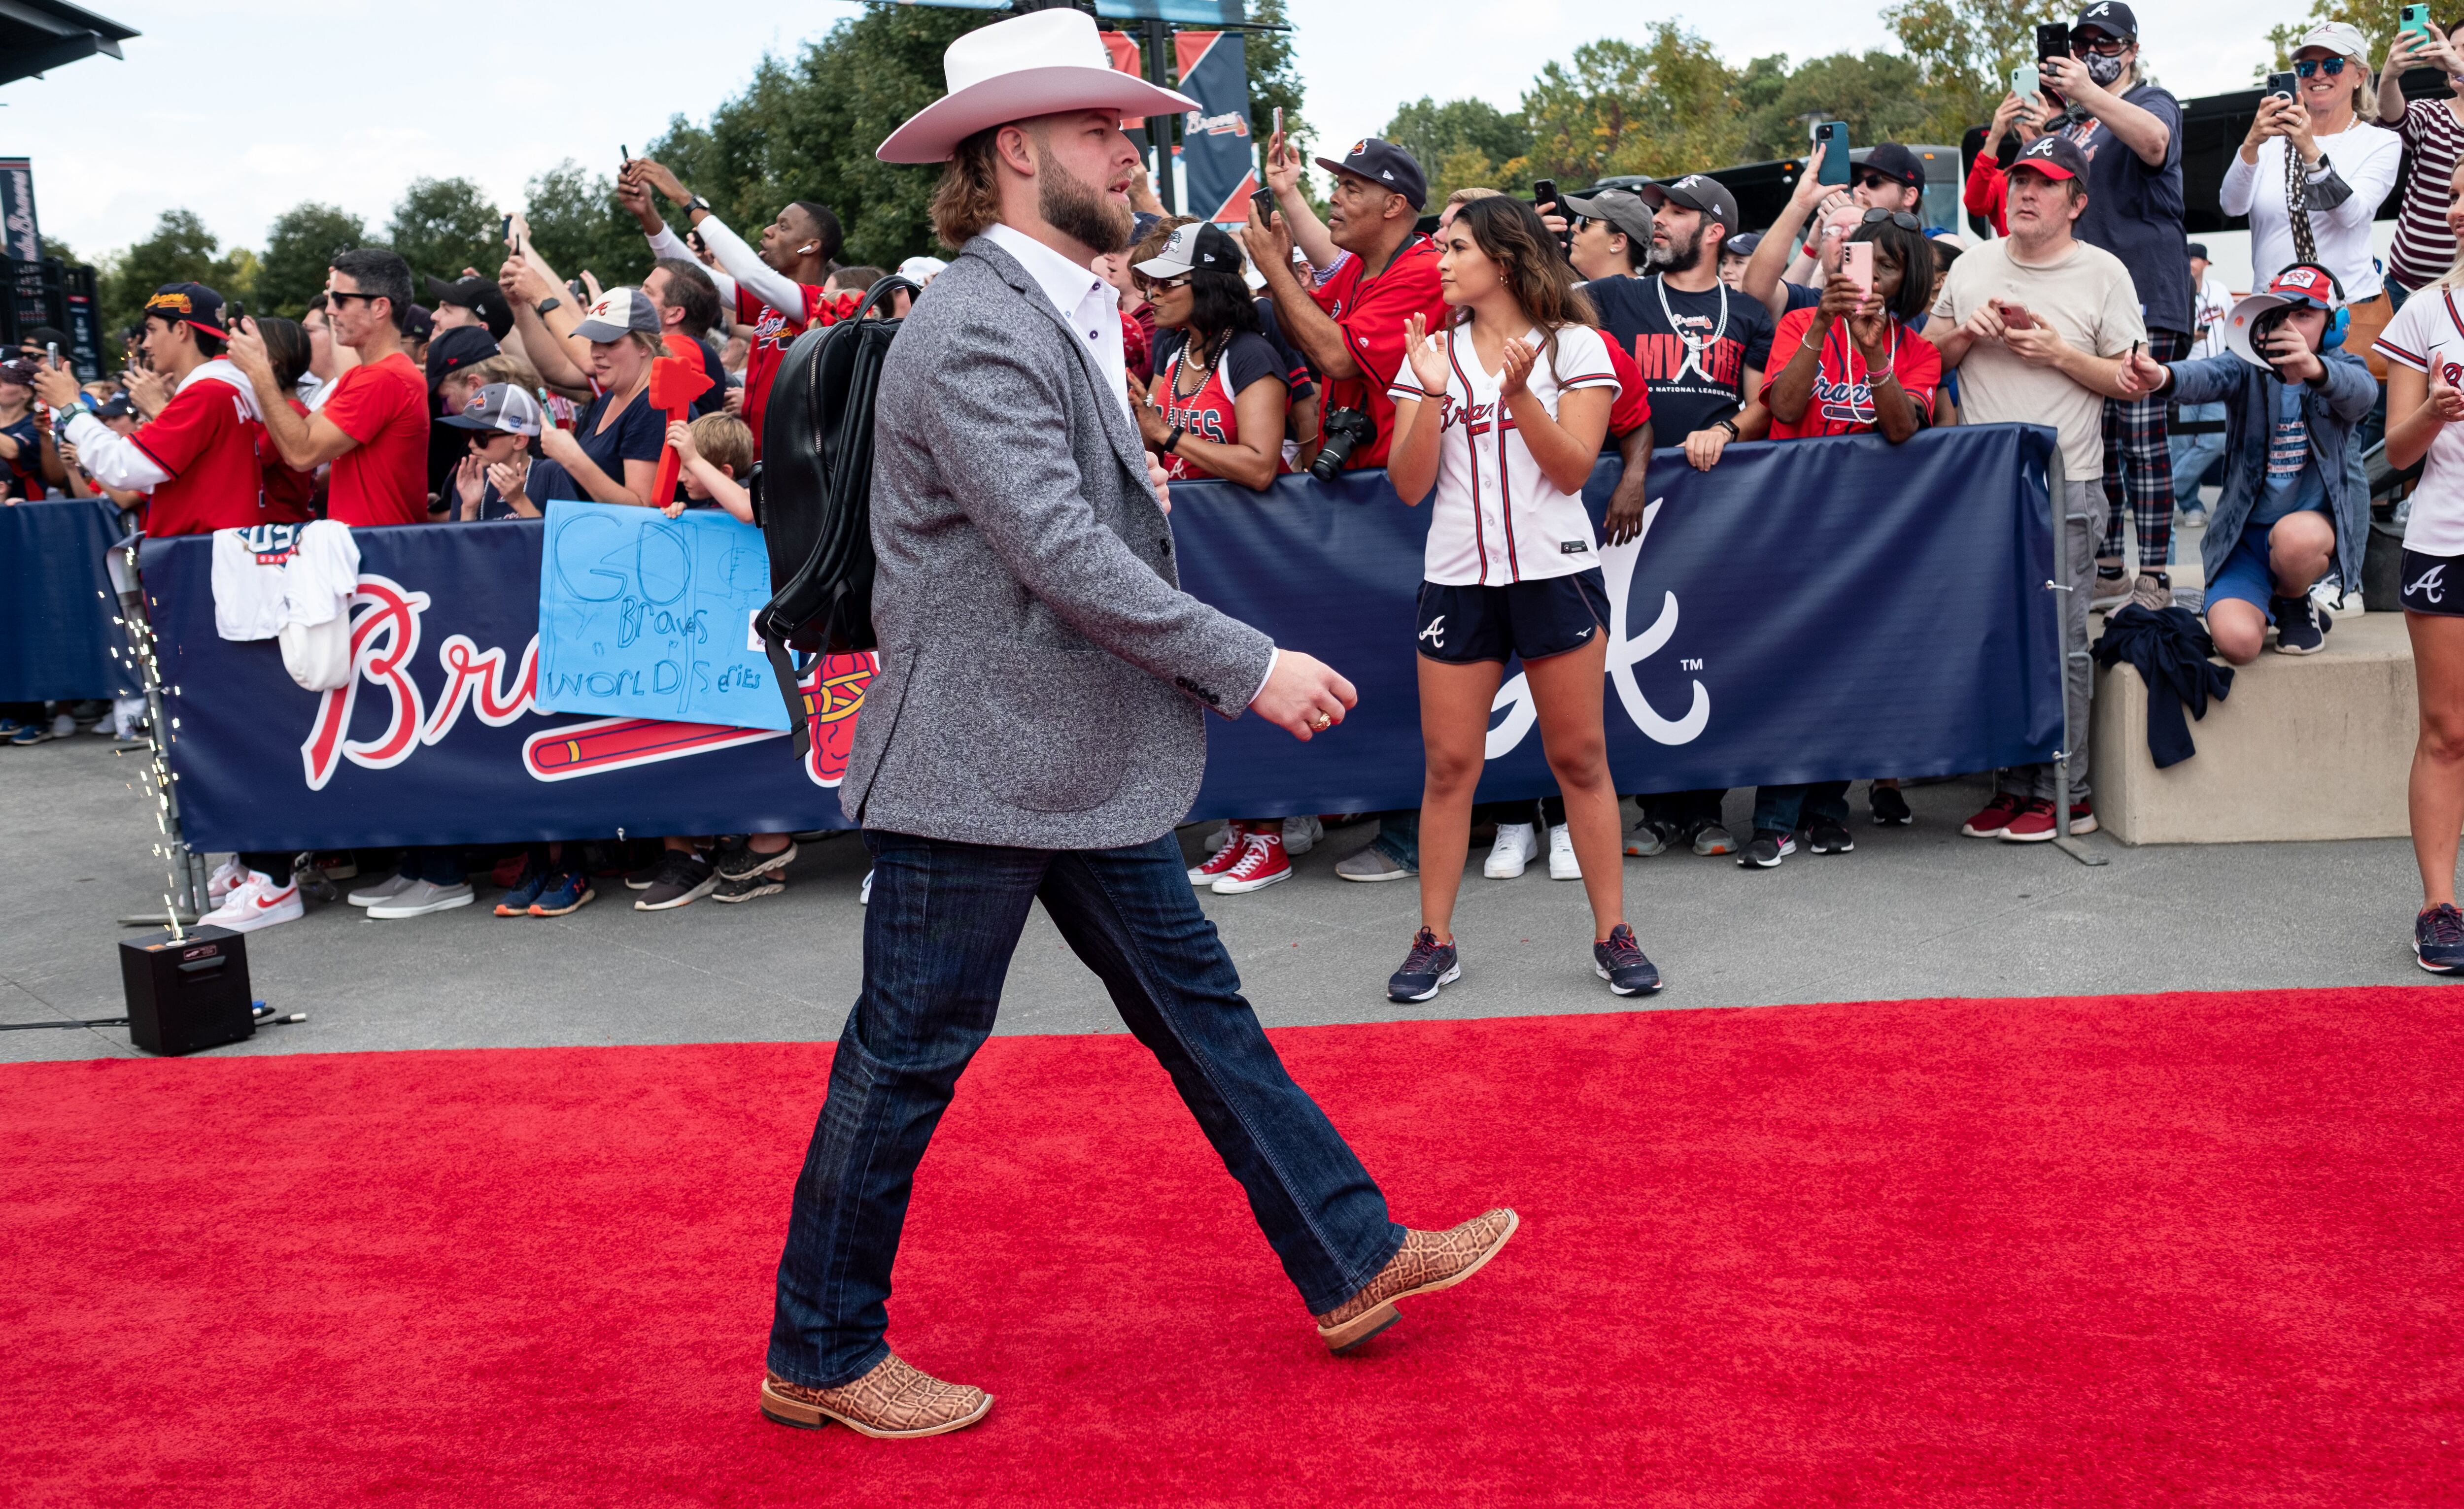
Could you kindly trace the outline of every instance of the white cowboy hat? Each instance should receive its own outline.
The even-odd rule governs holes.
[[[1080,11],[1060,9],[1035,11],[971,32],[952,43],[944,54],[946,95],[905,122],[881,144],[875,155],[884,162],[919,164],[948,161],[963,139],[989,127],[1040,116],[1085,109],[1105,109],[1126,118],[1176,114],[1199,108],[1192,98],[1110,67],[1110,55],[1092,18]]]

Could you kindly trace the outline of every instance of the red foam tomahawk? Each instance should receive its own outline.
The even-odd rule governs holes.
[[[689,420],[691,405],[714,384],[703,368],[696,341],[671,332],[664,338],[669,356],[653,359],[648,394],[653,406],[664,411],[669,422]],[[672,446],[664,446],[650,499],[652,507],[665,507],[673,498],[682,460]]]

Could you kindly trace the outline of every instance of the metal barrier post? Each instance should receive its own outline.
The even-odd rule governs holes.
[[[2056,597],[2058,648],[2057,670],[2062,713],[2062,748],[2056,754],[2056,846],[2086,866],[2101,866],[2108,863],[2107,857],[2091,849],[2070,832],[2071,793],[2067,762],[2072,753],[2074,733],[2069,715],[2068,676],[2073,662],[2091,662],[2092,656],[2084,645],[2074,646],[2070,642],[2068,599]],[[2047,471],[2050,511],[2054,523],[2057,579],[2046,581],[2047,590],[2060,595],[2079,591],[2071,582],[2069,523],[2087,524],[2087,514],[2065,512],[2066,488],[2062,456],[2058,440],[2053,448]],[[2093,667],[2089,671],[2089,699],[2093,694]]]
[[[105,559],[121,609],[119,619],[128,640],[128,662],[146,700],[148,711],[148,776],[154,786],[161,841],[156,849],[166,863],[171,890],[165,897],[165,910],[125,915],[119,919],[121,926],[153,928],[174,921],[181,926],[194,925],[210,908],[203,857],[190,850],[181,833],[176,779],[168,767],[167,749],[172,731],[153,635],[136,568],[134,537],[112,547]]]

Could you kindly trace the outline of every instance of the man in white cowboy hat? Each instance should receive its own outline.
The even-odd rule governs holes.
[[[1195,900],[1175,833],[1204,773],[1204,713],[1256,712],[1305,740],[1337,726],[1356,698],[1344,677],[1178,591],[1160,469],[1148,460],[1130,410],[1115,290],[1090,264],[1129,245],[1137,158],[1118,120],[1194,108],[1188,98],[1113,70],[1089,16],[1046,10],[972,32],[947,50],[948,92],[882,144],[884,161],[949,164],[931,207],[940,238],[958,252],[902,327],[879,382],[872,513],[881,670],[869,689],[840,799],[874,856],[862,994],[848,1016],[794,1199],[760,1401],[769,1419],[811,1428],[838,1420],[872,1436],[936,1434],[982,1420],[991,1396],[927,1377],[890,1351],[884,1302],[914,1171],[960,1074],[992,1027],[1008,964],[1033,901],[1106,986],[1131,1030],[1158,1059],[1235,1179],[1331,1348],[1345,1351],[1396,1320],[1395,1301],[1462,1281],[1503,1247],[1516,1217],[1496,1210],[1446,1232],[1409,1232],[1392,1219],[1378,1187],[1265,1040],[1224,949]]]

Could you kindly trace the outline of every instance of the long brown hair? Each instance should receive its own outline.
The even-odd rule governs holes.
[[[1000,126],[980,130],[961,141],[948,164],[930,202],[929,212],[937,239],[954,252],[999,221],[1001,208],[995,142]]]
[[[1472,200],[1460,206],[1450,229],[1463,229],[1499,270],[1521,313],[1544,333],[1544,352],[1554,371],[1558,328],[1571,324],[1596,328],[1598,318],[1574,272],[1533,206],[1512,196],[1501,195]],[[1469,305],[1457,310],[1449,324],[1463,324],[1471,316]]]

